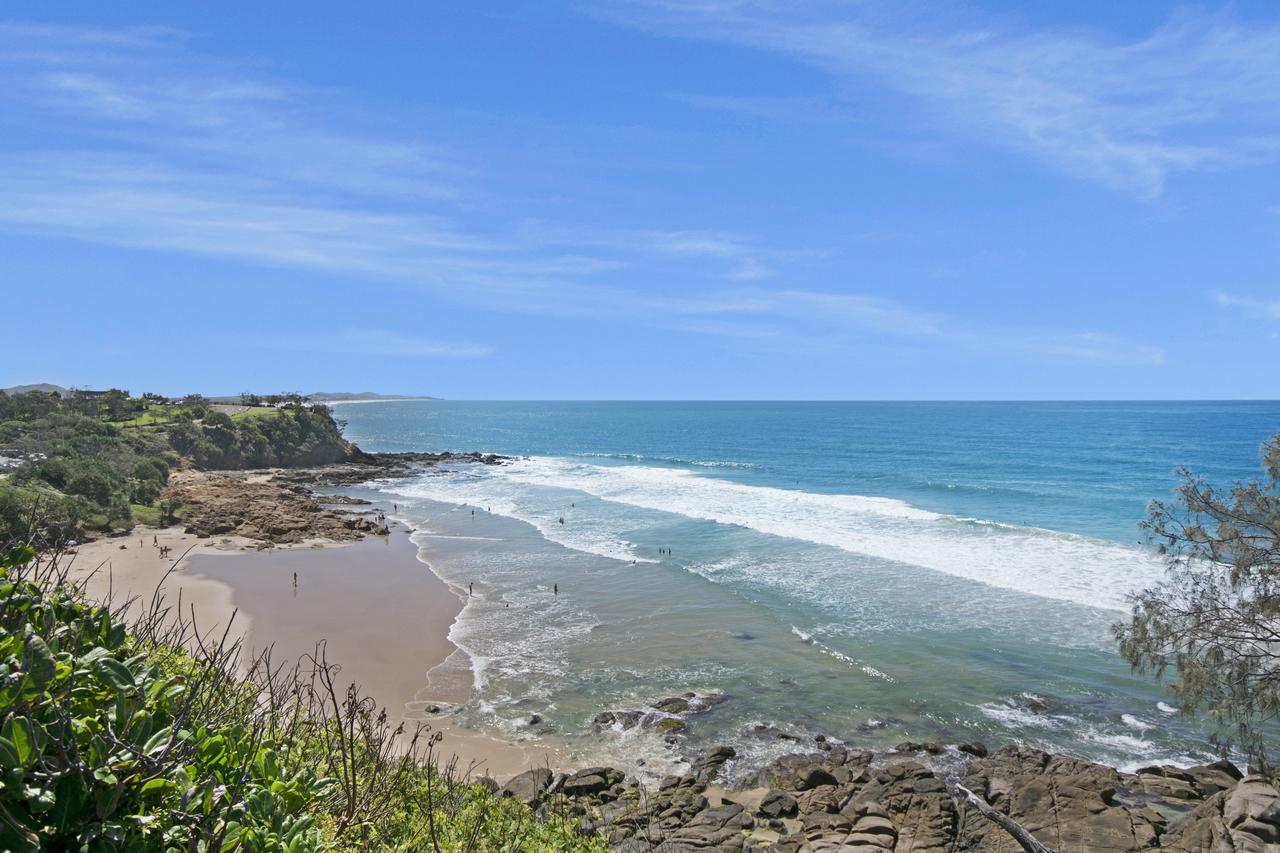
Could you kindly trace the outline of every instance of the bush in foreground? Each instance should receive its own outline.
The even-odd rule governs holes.
[[[580,836],[572,822],[554,815],[539,823],[521,803],[501,799],[433,759],[438,738],[391,728],[385,715],[353,688],[341,689],[320,645],[314,656],[286,670],[265,656],[249,661],[243,677],[238,644],[222,637],[201,636],[158,597],[117,607],[87,600],[81,588],[70,582],[58,559],[21,546],[0,557],[0,850],[305,851],[356,849],[604,851],[601,840]]]

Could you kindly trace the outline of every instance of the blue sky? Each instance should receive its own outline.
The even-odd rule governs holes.
[[[1280,397],[1280,11],[1270,2],[1173,8],[1163,3],[1021,3],[520,2],[513,4],[164,3],[8,5],[0,23],[0,278],[7,335],[0,385],[37,381],[173,393],[335,389],[434,394],[454,398],[751,398],[792,399],[1225,398]]]

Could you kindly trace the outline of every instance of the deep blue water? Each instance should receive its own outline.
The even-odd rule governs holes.
[[[502,454],[602,458],[687,468],[745,483],[833,494],[876,495],[900,499],[928,510],[1136,542],[1148,501],[1168,497],[1182,465],[1222,483],[1257,476],[1260,444],[1280,429],[1280,402],[964,402],[494,402],[400,401],[339,406],[336,413],[349,422],[347,436],[369,451],[479,449]]]

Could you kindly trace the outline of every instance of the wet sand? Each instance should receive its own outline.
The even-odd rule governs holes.
[[[503,779],[534,766],[563,767],[560,757],[546,748],[505,742],[453,724],[447,715],[433,713],[430,708],[463,702],[470,685],[459,683],[456,664],[461,654],[448,639],[448,631],[464,602],[420,560],[406,529],[397,525],[389,537],[369,537],[354,544],[320,547],[316,545],[258,550],[239,539],[198,540],[176,528],[126,537],[96,541],[81,547],[73,565],[78,576],[98,569],[88,584],[90,595],[134,595],[146,598],[189,547],[190,553],[163,583],[167,601],[182,600],[184,612],[193,607],[201,634],[221,633],[230,620],[251,651],[272,647],[273,661],[292,661],[315,652],[317,643],[324,641],[327,661],[341,665],[341,681],[355,683],[387,711],[393,721],[424,722],[445,735],[437,751],[445,759],[455,755],[461,768]],[[433,686],[427,674],[451,656],[452,677]],[[174,548],[173,559],[162,560],[151,536]]]

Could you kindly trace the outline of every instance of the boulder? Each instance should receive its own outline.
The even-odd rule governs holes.
[[[654,708],[665,713],[674,714],[681,714],[690,711],[690,704],[687,699],[680,697],[672,697],[661,700],[653,705]]]
[[[690,771],[698,783],[705,786],[714,780],[725,764],[736,756],[736,752],[733,748],[721,745],[713,747],[702,752],[692,761]]]
[[[535,804],[551,784],[553,774],[548,768],[535,768],[519,774],[508,781],[501,791],[502,796],[511,797],[531,806]]]
[[[839,781],[833,774],[823,755],[810,755],[793,753],[780,757],[760,771],[756,777],[759,785],[795,792],[808,790],[824,785],[837,785]]]
[[[795,798],[783,791],[772,790],[763,797],[757,809],[757,815],[767,819],[793,818],[798,812],[798,804]]]
[[[568,776],[561,785],[559,789],[566,797],[575,798],[599,793],[621,782],[625,775],[613,768],[599,767],[590,767],[578,771]]]
[[[638,724],[644,715],[640,711],[621,710],[600,712],[591,720],[595,726],[601,729],[616,726],[624,730],[632,728]]]

